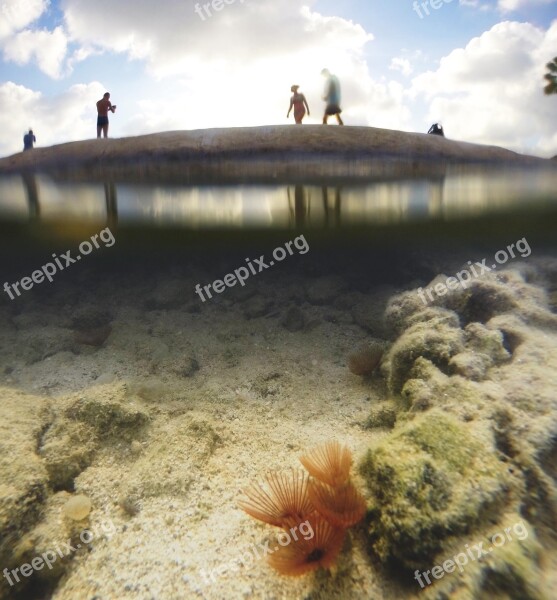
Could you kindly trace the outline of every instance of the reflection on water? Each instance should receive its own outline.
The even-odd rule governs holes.
[[[338,186],[331,188],[324,186],[320,188],[320,199],[317,188],[311,188],[299,184],[287,188],[289,212],[290,218],[289,224],[293,225],[297,228],[305,228],[306,226],[319,223],[327,227],[339,227],[341,224],[341,208],[342,188]]]
[[[24,174],[22,178],[27,198],[29,209],[29,216],[30,220],[38,219],[40,215],[40,209],[38,191],[36,177],[31,174]]]
[[[176,225],[193,229],[222,227],[233,228],[251,228],[334,227],[406,222],[424,220],[455,220],[502,212],[508,213],[522,210],[553,211],[557,210],[557,170],[537,171],[483,171],[448,167],[446,177],[369,183],[365,185],[351,183],[323,186],[298,184],[269,186],[253,185],[187,187],[183,186],[124,183],[59,183],[45,176],[26,175],[19,177],[0,178],[0,220],[13,221],[41,220],[45,222],[72,221],[117,224]]]

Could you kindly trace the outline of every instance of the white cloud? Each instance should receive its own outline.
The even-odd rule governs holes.
[[[389,68],[391,70],[400,71],[403,75],[408,76],[414,71],[409,60],[399,57],[394,57],[391,61]]]
[[[50,5],[50,0],[2,0],[0,11],[0,48],[3,54],[4,61],[14,63],[20,66],[35,62],[40,70],[50,77],[56,79],[62,77],[68,44],[66,35],[62,27],[57,27],[51,31],[44,29],[36,29],[31,26],[46,12]]]
[[[481,11],[488,11],[493,9],[492,5],[485,3],[485,4],[478,0],[459,0],[459,5],[462,6],[474,8],[478,9]]]
[[[2,0],[0,11],[0,41],[13,33],[26,27],[38,19],[47,9],[50,4],[50,0]]]
[[[442,121],[449,137],[475,142],[501,145],[520,151],[555,153],[554,139],[556,99],[545,97],[542,90],[544,66],[551,56],[557,43],[557,20],[546,32],[528,23],[502,22],[478,38],[474,38],[464,49],[457,49],[442,59],[438,70],[417,76],[413,81],[411,97],[425,99],[429,104],[428,121]]]
[[[57,79],[61,77],[67,50],[67,38],[60,26],[52,31],[27,29],[11,36],[4,41],[4,59],[23,66],[34,60],[42,71],[52,78]]]
[[[194,13],[194,0],[165,0],[164,9],[153,12],[153,0],[135,0],[132,7],[130,2],[107,0],[64,0],[62,3],[66,27],[72,40],[81,44],[114,52],[124,53],[133,59],[145,59],[151,75],[160,78],[173,75],[180,75],[217,65],[240,66],[246,62],[264,58],[302,56],[307,61],[331,64],[338,52],[340,64],[347,56],[353,59],[362,58],[364,45],[373,38],[359,25],[338,17],[325,17],[309,9],[308,4],[314,4],[316,0],[256,0],[226,5],[222,11],[203,21]]]
[[[51,97],[44,97],[41,93],[11,82],[5,82],[0,85],[0,130],[4,133],[0,139],[0,155],[5,155],[21,150],[23,146],[22,137],[29,127],[33,128],[37,138],[37,145],[44,146],[71,140],[96,137],[96,115],[95,104],[104,91],[104,86],[97,82],[86,85],[74,85],[62,94]]]
[[[534,6],[545,5],[551,4],[556,2],[556,0],[498,0],[498,8],[504,13],[512,12],[514,11],[526,9]]]
[[[522,11],[539,6],[548,5],[557,2],[557,0],[497,0],[495,5],[486,1],[478,0],[459,0],[459,5],[472,8],[475,8],[481,11],[495,11],[497,10],[505,15],[518,11]]]

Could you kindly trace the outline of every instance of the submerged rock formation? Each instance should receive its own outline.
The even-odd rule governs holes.
[[[397,336],[382,365],[392,396],[399,399],[390,408],[397,409],[396,424],[391,433],[373,444],[360,466],[372,497],[368,533],[372,552],[388,564],[393,561],[411,574],[415,569],[423,572],[464,550],[466,545],[504,531],[507,524],[523,522],[529,533],[527,540],[509,541],[502,548],[494,548],[458,577],[446,574],[433,578],[430,597],[480,597],[489,592],[515,599],[551,597],[542,577],[533,577],[542,567],[538,537],[555,537],[557,518],[557,399],[557,318],[546,290],[555,278],[555,265],[541,262],[537,271],[525,269],[490,273],[425,305],[415,289],[393,298],[385,313]]]

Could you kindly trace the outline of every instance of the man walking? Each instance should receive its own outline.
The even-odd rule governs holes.
[[[328,69],[323,69],[321,73],[327,80],[325,92],[323,99],[326,103],[325,113],[323,119],[323,124],[327,125],[328,117],[332,115],[336,116],[339,125],[344,125],[340,115],[342,111],[340,107],[341,95],[340,83],[337,77],[331,74]]]
[[[36,142],[36,138],[31,128],[28,133],[24,135],[23,139],[24,145],[24,151],[30,150],[33,149],[34,143]]]
[[[96,103],[98,115],[97,122],[97,138],[101,138],[101,131],[106,139],[108,136],[108,130],[109,126],[108,113],[110,110],[113,114],[116,109],[116,105],[112,105],[110,101],[110,93],[106,92],[103,96],[103,98]]]

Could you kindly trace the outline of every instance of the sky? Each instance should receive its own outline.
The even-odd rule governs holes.
[[[294,123],[286,118],[293,83],[307,96],[311,113],[304,123],[320,124],[324,108],[322,68],[328,68],[341,80],[344,123],[425,133],[433,122],[441,122],[448,138],[498,146],[546,157],[557,155],[557,96],[543,95],[545,65],[557,55],[557,0],[271,0],[77,0],[0,0],[0,157],[21,151],[23,134],[32,126],[40,146],[96,137],[96,103],[107,90],[118,110],[110,119],[110,137],[123,137],[163,131]]]

